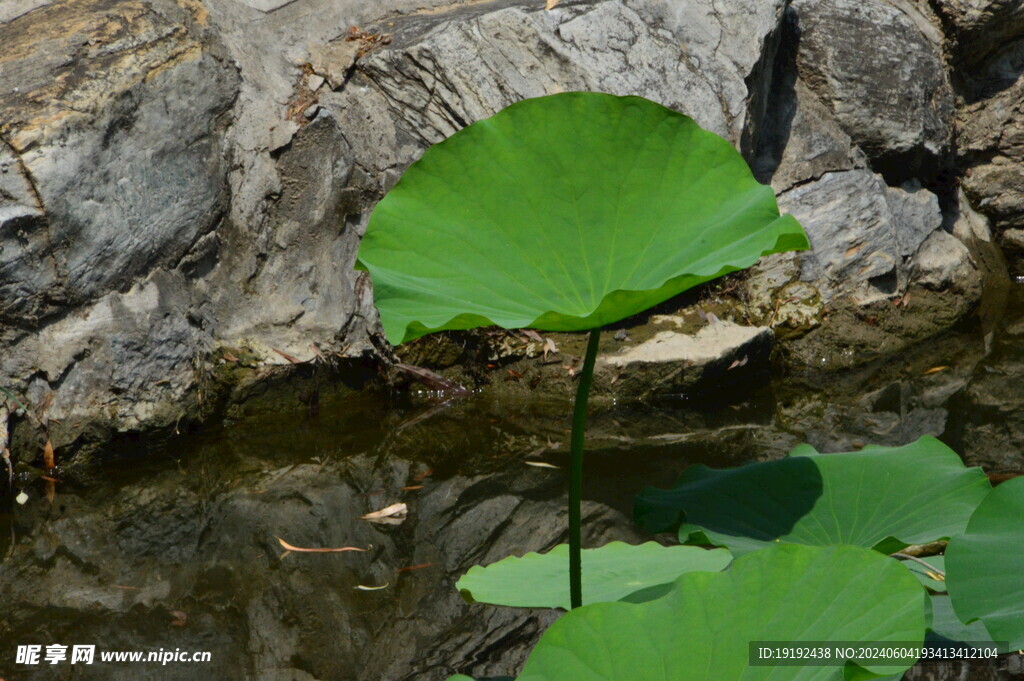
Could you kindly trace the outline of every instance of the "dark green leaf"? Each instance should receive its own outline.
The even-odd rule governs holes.
[[[673,490],[644,489],[636,501],[637,520],[652,532],[669,528],[686,518],[678,533],[684,542],[696,530],[702,531],[713,544],[727,546],[736,556],[777,542],[823,546],[840,543],[872,548],[892,536],[904,545],[937,540],[961,533],[974,510],[991,488],[981,469],[967,469],[955,453],[935,438],[926,436],[902,448],[868,447],[858,452],[820,455],[807,445],[796,448],[787,459],[716,471],[699,465],[687,470]]]
[[[929,600],[930,608],[928,628],[932,632],[929,636],[943,640],[958,642],[993,642],[984,626],[980,621],[976,621],[971,624],[965,624],[956,616],[949,597],[945,595],[931,595]]]

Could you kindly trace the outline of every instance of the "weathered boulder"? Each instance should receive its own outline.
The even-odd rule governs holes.
[[[859,306],[902,295],[906,290],[912,274],[910,260],[929,236],[941,231],[942,219],[937,196],[913,184],[903,188],[886,187],[881,177],[861,168],[847,171],[826,173],[819,179],[798,186],[779,195],[780,206],[801,221],[811,242],[811,250],[797,254],[782,254],[765,259],[755,267],[755,288],[762,297],[769,289],[781,287],[797,278],[816,287],[824,305],[847,297]],[[772,283],[767,287],[759,282],[764,278]],[[764,306],[769,300],[761,298],[758,303]]]
[[[771,63],[784,2],[741,3],[734,11],[721,15],[710,1],[681,6],[657,4],[651,9],[630,2],[606,1],[562,4],[549,11],[528,4],[489,11],[461,11],[399,26],[390,45],[359,62],[341,95],[320,97],[321,104],[336,110],[345,130],[358,137],[349,140],[360,167],[378,172],[409,163],[427,146],[521,98],[572,90],[591,90],[643,96],[692,116],[699,123],[739,144],[750,119],[748,101],[762,99],[770,78],[762,63]]]
[[[1016,0],[935,0],[932,4],[941,14],[944,21],[950,28],[957,52],[968,65],[976,65],[1007,42],[1024,34],[1024,6]]]
[[[1024,102],[1024,77],[1020,77],[1009,87],[992,96],[964,107],[958,114],[959,125],[958,148],[963,163],[967,168],[963,182],[964,190],[978,208],[995,222],[997,229],[1024,227]]]
[[[2,251],[0,258],[0,322],[33,327],[42,318],[94,300],[112,290],[124,290],[156,268],[173,268],[198,239],[215,228],[227,207],[226,163],[222,146],[225,114],[237,93],[238,75],[204,29],[205,13],[197,6],[192,13],[177,4],[111,0],[99,3],[73,0],[36,9],[0,26],[0,134],[4,147],[0,167],[5,196],[0,204]]]
[[[802,79],[832,111],[843,128],[871,160],[873,167],[893,182],[900,183],[914,177],[928,177],[936,171],[949,153],[954,106],[951,87],[943,65],[940,47],[931,41],[918,24],[903,10],[882,0],[838,0],[831,2],[816,0],[795,0],[792,4],[799,27],[798,69]]]
[[[913,266],[916,271],[916,280],[918,284],[936,290],[941,290],[967,282],[970,282],[974,271],[969,250],[963,243],[953,236],[943,231],[936,231],[923,243],[914,260]]]

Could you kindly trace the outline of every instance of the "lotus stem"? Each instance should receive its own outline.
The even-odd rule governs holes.
[[[890,557],[903,560],[909,560],[917,563],[927,568],[929,571],[942,577],[941,581],[945,581],[945,572],[917,557],[906,553],[897,552],[890,554]]]
[[[583,475],[584,446],[588,399],[593,377],[593,372],[597,353],[600,329],[594,329],[590,331],[583,367],[579,379],[574,407],[571,437],[571,467],[569,497],[569,535],[570,557],[569,571],[570,585],[570,602],[573,609],[582,606],[581,516],[581,506]]]

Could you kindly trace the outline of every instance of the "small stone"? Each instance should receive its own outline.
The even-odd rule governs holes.
[[[941,230],[931,235],[924,243],[915,257],[916,283],[935,290],[941,290],[955,284],[963,284],[971,280],[972,268],[969,250],[955,237]]]
[[[29,497],[23,490],[16,496],[15,501],[20,505],[24,505],[28,501]]]
[[[315,73],[312,73],[307,76],[306,83],[308,88],[313,91],[316,91],[322,86],[326,79],[322,76]]]
[[[320,109],[319,104],[315,103],[307,107],[303,112],[303,114],[306,119],[310,119],[314,118]]]

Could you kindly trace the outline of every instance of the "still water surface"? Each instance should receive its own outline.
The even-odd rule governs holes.
[[[33,486],[28,503],[0,516],[0,642],[0,679],[253,679],[261,681],[360,681],[441,680],[458,671],[480,678],[513,674],[553,614],[540,611],[510,611],[463,603],[453,584],[468,567],[564,541],[569,401],[472,396],[439,408],[370,393],[322,403],[318,410],[288,407],[152,444],[143,440],[121,443],[97,468],[59,485],[52,507]],[[804,440],[824,451],[845,451],[869,444],[904,444],[926,433],[941,437],[969,461],[997,474],[1024,473],[1024,308],[1016,292],[999,325],[985,329],[975,321],[899,355],[840,373],[775,376],[716,395],[619,404],[593,413],[588,444],[584,517],[586,544],[644,539],[629,523],[632,495],[646,485],[668,485],[688,466],[699,462],[718,467],[780,456]],[[210,651],[211,662],[16,666],[13,646],[23,644],[92,644],[105,651]],[[401,502],[409,513],[400,524],[370,524],[359,516]],[[301,548],[362,547],[362,552],[286,553],[277,538]]]

